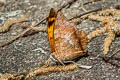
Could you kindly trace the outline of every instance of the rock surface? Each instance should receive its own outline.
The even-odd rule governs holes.
[[[50,52],[49,41],[48,43],[47,33],[43,32],[39,32],[39,33],[29,36],[22,38],[20,38],[12,43],[4,47],[0,47],[0,73],[5,74],[3,73],[7,73],[18,74],[24,72],[22,71],[27,71],[32,68],[40,67],[39,61],[45,61],[47,58],[47,56]],[[84,69],[80,69],[73,71],[65,72],[53,73],[49,75],[44,76],[40,76],[30,79],[31,80],[43,80],[41,79],[48,80],[119,80],[120,78],[120,68],[116,67],[117,66],[110,64],[112,63],[107,63],[101,58],[97,56],[102,56],[104,57],[102,48],[103,44],[104,36],[102,36],[94,39],[89,43],[88,48],[88,54],[92,54],[87,57],[83,57],[76,63],[87,65],[92,65],[93,67],[92,69],[88,70]],[[4,1],[5,5],[1,7],[0,8],[0,19],[1,25],[3,25],[5,21],[11,19],[16,18],[24,14],[24,9],[32,5],[36,5],[37,7],[30,10],[29,11],[30,16],[29,16],[28,20],[33,21],[38,20],[36,19],[41,19],[48,15],[50,8],[57,8],[67,2],[67,0],[6,0]],[[80,14],[84,12],[81,8],[81,0],[76,0],[74,3],[69,6],[68,6],[62,10],[65,16],[69,19]],[[115,5],[120,3],[120,1],[118,0],[102,0],[104,1],[100,1],[93,3],[86,4],[84,7],[87,10],[91,10],[96,9],[102,7],[111,7]],[[14,25],[13,26],[8,33],[0,33],[0,41],[1,43],[13,37],[22,31],[19,25],[23,23],[19,23]],[[97,27],[98,27],[102,26],[97,22],[89,20],[84,20],[79,24],[76,26],[88,33]],[[119,43],[119,38],[118,36],[112,44],[108,55],[110,55],[115,49],[120,48]],[[118,59],[119,60],[112,60],[112,62],[118,65],[120,65],[120,54],[118,54],[114,57]],[[41,26],[46,26],[44,23],[39,25]],[[84,2],[91,1],[89,0],[85,0]],[[94,56],[90,56],[93,54]]]

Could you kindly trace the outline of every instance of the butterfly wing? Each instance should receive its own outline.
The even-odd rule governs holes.
[[[54,41],[54,30],[55,22],[57,14],[57,12],[52,8],[51,8],[48,18],[48,24],[47,29],[48,27],[47,31],[48,29],[48,36],[49,42],[52,52],[55,52],[55,48],[54,44],[55,46]]]

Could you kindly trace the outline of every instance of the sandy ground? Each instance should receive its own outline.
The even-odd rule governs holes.
[[[18,74],[28,70],[32,68],[40,67],[39,61],[43,61],[44,62],[47,58],[47,56],[50,52],[49,41],[48,43],[47,33],[43,32],[39,32],[39,33],[29,36],[22,38],[20,38],[12,43],[6,46],[2,47],[0,47],[0,72],[1,74],[5,73]],[[93,68],[88,70],[84,69],[80,69],[73,71],[54,73],[47,75],[37,76],[37,77],[29,79],[30,80],[120,80],[120,68],[112,64],[113,63],[118,65],[120,66],[120,54],[118,54],[114,57],[118,59],[116,59],[110,60],[113,62],[109,63],[105,62],[102,58],[96,56],[104,56],[103,53],[103,43],[105,36],[100,37],[95,38],[89,43],[88,48],[88,54],[94,54],[95,56],[91,56],[83,57],[76,63],[87,65],[89,65],[93,66]],[[28,20],[31,21],[25,23],[30,23],[32,21],[36,21],[37,19],[41,19],[48,15],[50,8],[57,8],[59,7],[68,1],[69,0],[2,0],[0,1],[4,1],[6,5],[1,7],[0,8],[0,20],[1,24],[0,25],[3,25],[5,21],[12,19],[17,18],[23,15],[25,11],[25,7],[26,8],[32,5],[36,5],[37,7],[30,10],[29,11],[30,16],[29,16]],[[81,0],[76,0],[74,3],[67,7],[62,10],[65,16],[69,19],[80,14],[84,12],[80,7]],[[104,0],[106,2],[99,1],[94,3],[90,3],[84,6],[85,10],[91,10],[96,9],[102,7],[111,7],[115,5],[120,4],[120,0]],[[13,25],[9,32],[0,34],[0,41],[1,43],[15,36],[21,32],[22,31],[23,31],[20,27],[21,24],[23,24],[23,23],[20,23]],[[100,26],[99,22],[97,22],[89,20],[84,20],[79,24],[76,26],[88,33],[93,30],[97,27],[101,27]],[[112,52],[118,48],[120,48],[119,43],[119,35],[112,44],[110,48],[109,54],[107,56],[111,54]],[[44,22],[38,26],[42,27],[40,26],[46,26],[45,22]],[[91,0],[85,0],[86,2]]]

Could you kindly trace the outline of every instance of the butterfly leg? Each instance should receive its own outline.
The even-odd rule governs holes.
[[[54,55],[50,55],[50,57],[52,61],[57,63],[57,62],[65,66],[64,62],[61,60],[54,57]]]

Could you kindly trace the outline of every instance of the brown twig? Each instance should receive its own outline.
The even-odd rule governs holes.
[[[76,1],[77,0],[69,0],[69,1],[59,8],[57,11],[58,13],[60,11],[68,5]]]
[[[106,59],[109,60],[120,51],[120,49],[119,49],[114,52],[112,54],[109,58],[110,59]]]
[[[94,12],[96,12],[102,10],[102,8],[98,8],[100,9],[96,9],[85,12],[77,16],[70,19],[69,20],[69,21],[73,20],[77,18],[79,18],[84,15]]]
[[[94,3],[100,1],[104,1],[102,0],[91,0],[93,1],[89,1],[83,4],[86,5],[90,3]]]

